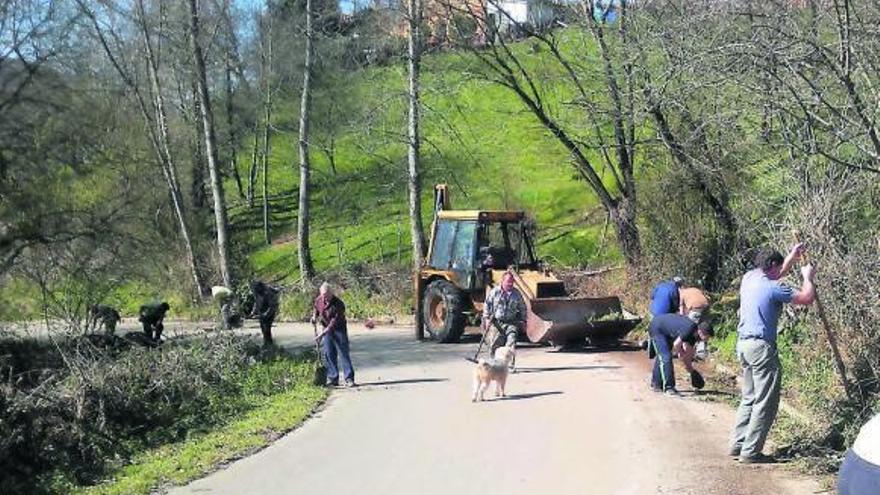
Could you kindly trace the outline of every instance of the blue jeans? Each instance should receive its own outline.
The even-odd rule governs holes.
[[[674,373],[672,350],[672,343],[668,337],[661,335],[651,335],[651,341],[648,345],[653,345],[656,353],[652,376],[652,387],[656,389],[666,390],[675,388],[676,383]]]
[[[322,342],[324,354],[324,361],[327,371],[327,381],[332,382],[338,382],[339,378],[339,367],[337,361],[337,352],[341,360],[342,369],[345,381],[354,380],[354,370],[351,361],[349,351],[349,342],[347,332],[343,331],[333,331],[322,338]]]
[[[880,493],[880,466],[869,463],[851,451],[848,451],[845,459],[840,469],[837,487],[839,495],[868,495]]]

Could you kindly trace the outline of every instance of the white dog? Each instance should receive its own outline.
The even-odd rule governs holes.
[[[484,400],[484,393],[489,386],[490,382],[495,382],[495,397],[504,397],[506,381],[509,373],[509,367],[515,356],[515,352],[511,347],[501,346],[495,352],[495,356],[491,359],[480,359],[474,371],[472,402]]]

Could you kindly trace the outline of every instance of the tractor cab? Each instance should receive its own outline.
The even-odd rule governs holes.
[[[519,211],[466,211],[438,211],[426,264],[426,268],[448,273],[455,285],[461,289],[482,291],[490,278],[491,270],[505,270],[510,267],[534,268],[538,265],[531,237],[524,213]]]

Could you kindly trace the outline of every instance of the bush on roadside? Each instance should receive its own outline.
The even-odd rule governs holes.
[[[335,287],[338,295],[345,303],[348,318],[356,320],[381,317],[392,317],[411,314],[412,308],[412,278],[407,268],[393,265],[379,266],[358,263],[337,271],[322,273],[316,283],[328,281]],[[299,287],[291,287],[282,292],[280,304],[280,315],[282,319],[301,321],[307,320],[311,314],[313,300],[318,291],[317,287],[304,290]]]
[[[229,420],[237,414],[256,406],[267,395],[288,389],[306,377],[291,375],[295,360],[281,351],[263,352],[252,339],[222,333],[169,341],[159,348],[129,347],[120,343],[101,348],[84,339],[57,341],[9,340],[1,343],[0,426],[0,493],[47,493],[60,482],[79,485],[96,483],[108,468],[122,463],[133,454],[148,447],[183,439],[192,434]]]

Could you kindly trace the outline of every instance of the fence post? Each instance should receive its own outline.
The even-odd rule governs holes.
[[[377,248],[377,262],[381,263],[383,260],[382,246],[381,239],[381,234],[377,233],[375,240]]]
[[[337,237],[336,241],[337,253],[338,261],[338,265],[342,266],[343,264],[343,251],[342,242],[341,238]]]
[[[398,216],[396,225],[397,231],[396,262],[399,264],[401,260],[402,242],[402,232],[400,216]],[[878,239],[878,245],[880,245],[880,239]]]

